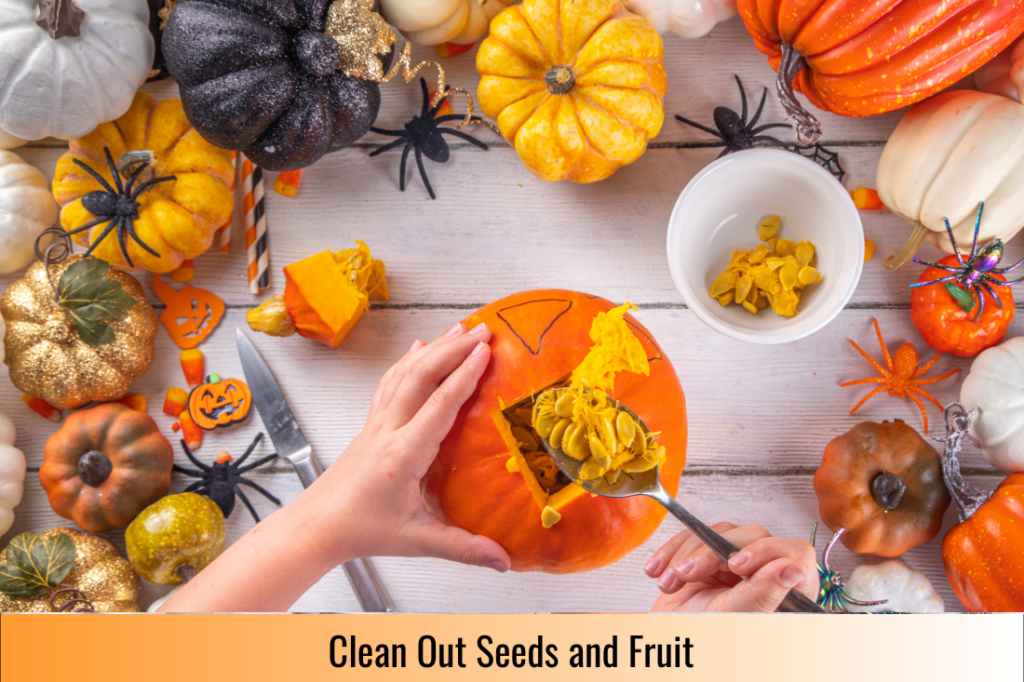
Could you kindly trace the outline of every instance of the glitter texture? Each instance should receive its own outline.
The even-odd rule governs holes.
[[[42,263],[37,262],[28,269],[24,278],[11,285],[0,299],[0,311],[7,325],[5,338],[6,356],[11,382],[23,392],[43,399],[59,409],[74,409],[90,402],[117,400],[127,393],[132,382],[149,370],[155,353],[154,342],[157,329],[157,315],[145,299],[143,289],[137,280],[128,273],[111,268],[106,276],[121,282],[126,292],[139,301],[121,320],[106,320],[115,330],[115,342],[100,346],[91,346],[83,342],[65,310],[55,301],[54,292]],[[50,266],[50,274],[56,283],[66,268],[82,258],[76,256]]]
[[[39,534],[44,539],[60,534],[67,534],[75,544],[76,554],[72,570],[61,584],[81,590],[97,612],[141,612],[138,601],[141,585],[140,580],[131,569],[130,565],[112,542],[100,536],[88,534],[69,528],[55,528]],[[47,593],[34,599],[8,596],[0,593],[0,612],[6,613],[25,612],[41,613],[54,611]],[[59,595],[54,602],[58,608],[73,595]],[[4,560],[6,553],[6,549],[0,555],[0,561]]]
[[[329,7],[325,33],[337,42],[341,53],[337,69],[349,76],[380,82],[384,77],[384,67],[377,55],[388,53],[396,40],[394,34],[380,15],[373,11],[374,0],[337,0]]]

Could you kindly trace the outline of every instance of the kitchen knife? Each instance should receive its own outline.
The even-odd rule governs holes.
[[[304,487],[308,488],[321,474],[321,469],[313,455],[312,449],[301,430],[277,383],[265,362],[248,338],[236,327],[236,340],[243,371],[252,395],[253,402],[258,410],[279,457],[287,458],[293,465]],[[364,612],[390,612],[394,610],[394,605],[377,572],[368,558],[345,562],[342,566]]]

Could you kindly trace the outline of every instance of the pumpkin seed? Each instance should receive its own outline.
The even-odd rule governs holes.
[[[633,441],[637,432],[636,424],[628,413],[623,411],[618,413],[615,422],[617,435],[620,442],[625,446],[630,445]]]
[[[576,398],[572,391],[563,391],[556,400],[554,408],[555,412],[559,417],[568,418],[572,417]]]
[[[534,428],[541,438],[549,438],[555,425],[557,417],[553,414],[544,413],[539,411],[534,423]]]
[[[798,280],[800,284],[805,285],[821,281],[822,277],[821,273],[815,268],[806,264],[798,273]]]
[[[770,215],[763,220],[760,224],[758,230],[759,237],[761,241],[766,241],[776,236],[778,233],[782,223],[781,219],[775,215]]]
[[[589,437],[589,444],[592,457],[597,464],[603,468],[609,467],[611,463],[611,456],[599,437],[595,433]]]
[[[569,419],[563,418],[556,424],[548,438],[548,440],[552,447],[557,448],[561,448],[563,438],[568,428],[573,422]]]

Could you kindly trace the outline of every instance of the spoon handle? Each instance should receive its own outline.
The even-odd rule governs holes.
[[[645,493],[659,502],[710,548],[726,564],[733,555],[740,551],[737,547],[691,514],[662,488],[659,486],[654,490]],[[824,613],[823,609],[812,600],[796,590],[791,590],[776,610],[783,612],[795,612]]]

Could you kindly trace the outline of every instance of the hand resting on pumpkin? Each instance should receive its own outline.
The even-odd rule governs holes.
[[[384,375],[372,400],[366,426],[316,482],[290,504],[264,519],[163,605],[160,611],[284,611],[330,570],[349,560],[367,556],[433,556],[505,572],[511,561],[503,548],[492,540],[449,525],[431,509],[421,490],[421,482],[461,407],[472,394],[490,359],[490,331],[484,324],[469,331],[461,322],[429,345],[417,340],[403,358]]]
[[[652,611],[700,612],[705,611],[771,612],[776,609],[791,588],[796,588],[810,598],[816,598],[819,587],[814,548],[806,541],[793,538],[774,537],[762,527],[754,525],[740,527],[730,523],[718,523],[711,527],[742,550],[727,565],[688,530],[681,532],[656,551],[644,568],[647,575],[658,580],[658,586],[662,593],[653,606]]]

